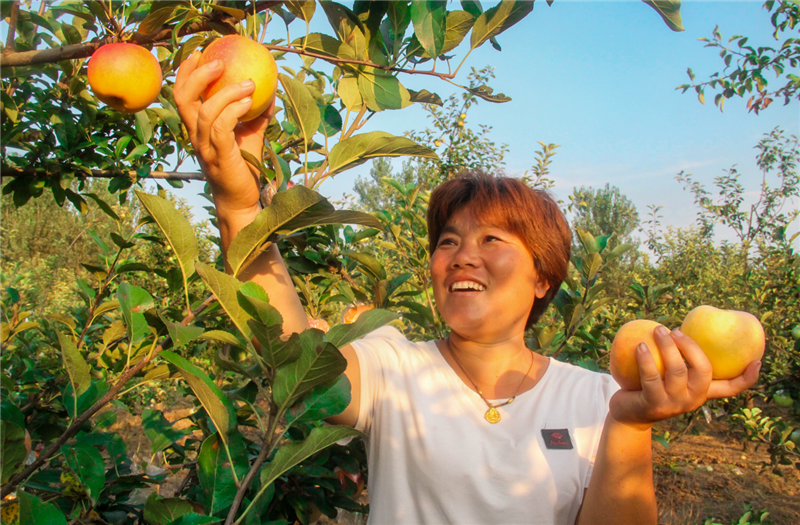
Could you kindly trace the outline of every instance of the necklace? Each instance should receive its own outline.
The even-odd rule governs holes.
[[[531,351],[531,362],[528,370],[517,389],[514,395],[505,402],[495,405],[491,404],[484,396],[481,390],[474,381],[461,364],[453,351],[453,348],[448,337],[447,343],[450,354],[460,369],[467,377],[472,384],[476,391],[488,408],[483,417],[490,423],[495,424],[501,420],[501,415],[497,409],[510,404],[515,400],[531,371],[534,361],[533,353]]]

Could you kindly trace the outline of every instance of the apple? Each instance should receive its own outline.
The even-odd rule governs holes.
[[[342,324],[351,324],[355,322],[361,314],[365,312],[374,308],[374,306],[366,304],[353,304],[344,310],[342,317]]]
[[[624,390],[641,390],[641,383],[636,355],[636,348],[641,343],[645,343],[654,359],[662,378],[664,377],[664,366],[661,354],[654,338],[654,330],[662,324],[649,320],[635,320],[627,323],[620,328],[615,337],[611,346],[610,367],[611,375]]]
[[[136,44],[124,43],[115,43],[101,46],[93,54],[89,62],[87,72],[89,84],[96,97],[106,104],[123,113],[136,113],[148,107],[159,95],[162,83],[162,71],[158,60],[146,49]]]
[[[267,110],[274,100],[277,88],[278,76],[277,65],[270,52],[261,44],[244,36],[234,35],[228,35],[213,42],[205,48],[199,62],[199,67],[218,59],[224,64],[224,71],[221,76],[207,87],[201,95],[203,100],[207,100],[226,86],[242,82],[248,79],[252,79],[256,87],[251,96],[253,100],[251,109],[238,120],[244,122],[254,119]]]
[[[705,305],[694,309],[685,317],[680,330],[695,341],[707,356],[712,366],[712,378],[717,379],[731,379],[740,376],[751,362],[761,359],[765,349],[765,336],[763,328],[758,319],[750,313],[731,310],[723,310]]]
[[[787,407],[791,407],[794,403],[793,398],[782,390],[779,390],[774,394],[773,399],[774,402],[777,406],[786,408]]]

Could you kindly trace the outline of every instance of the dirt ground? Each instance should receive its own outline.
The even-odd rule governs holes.
[[[776,525],[800,525],[800,472],[792,467],[781,467],[782,477],[773,473],[771,468],[762,469],[763,464],[769,461],[768,451],[751,446],[745,452],[740,442],[724,421],[716,421],[711,424],[701,423],[672,443],[668,449],[654,442],[654,473],[661,525],[703,525],[705,520],[713,518],[715,523],[726,525],[736,524],[745,511],[745,503],[749,503],[755,511],[768,510],[770,521]],[[128,443],[129,451],[140,464],[149,460],[150,443],[141,430],[139,418],[120,411],[114,428]],[[189,426],[188,416],[192,410],[188,405],[172,404],[164,416],[179,429]],[[171,497],[175,495],[187,471],[179,470],[157,489],[162,496]],[[346,525],[363,525],[366,520],[365,516],[341,511],[339,520],[329,520],[323,516],[319,523]],[[658,433],[669,431],[673,435],[680,434],[680,423],[667,423],[655,428]],[[143,503],[150,491],[144,491],[135,498]],[[164,465],[157,463],[152,468]]]

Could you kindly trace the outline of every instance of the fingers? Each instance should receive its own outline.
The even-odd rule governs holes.
[[[715,399],[734,396],[753,386],[757,382],[762,363],[758,360],[749,364],[742,375],[732,379],[726,380],[715,380],[711,382],[708,393],[709,399]]]
[[[643,342],[637,346],[636,355],[642,387],[645,396],[649,402],[655,402],[664,396],[664,383],[662,379],[661,374],[653,356],[648,348]]]
[[[254,91],[255,85],[251,79],[241,83],[229,85],[222,89],[202,105],[198,113],[197,126],[197,139],[199,144],[205,144],[209,142],[216,144],[221,143],[217,140],[223,135],[232,133],[234,128],[238,122],[238,118],[244,115],[252,105],[252,100],[249,96]],[[229,145],[236,145],[233,137]]]
[[[686,390],[688,381],[688,371],[683,357],[674,340],[670,335],[668,330],[662,326],[655,328],[654,337],[659,347],[664,366],[665,389],[670,396],[677,396]]]
[[[688,366],[688,388],[692,391],[703,396],[707,394],[711,380],[712,368],[709,360],[698,344],[689,337],[682,333],[678,328],[671,333],[671,337],[677,347],[680,351]]]
[[[225,67],[219,60],[197,67],[201,54],[196,52],[183,62],[179,68],[176,78],[174,94],[179,113],[190,134],[194,134],[197,126],[196,122],[198,113],[202,104],[200,98],[202,93],[208,86],[212,82],[221,76]]]

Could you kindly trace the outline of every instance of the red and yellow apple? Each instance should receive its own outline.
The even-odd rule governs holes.
[[[751,362],[761,359],[765,349],[765,335],[762,325],[756,317],[747,312],[718,309],[708,305],[695,308],[685,317],[680,330],[696,342],[707,356],[712,366],[712,378],[717,379],[731,379],[740,376]]]
[[[102,46],[93,53],[88,65],[88,81],[95,96],[106,104],[123,113],[135,113],[144,109],[154,102],[160,93],[162,82],[162,72],[159,62],[151,52],[139,45],[127,43],[115,43]]]
[[[251,120],[261,115],[273,102],[277,88],[278,76],[277,65],[270,52],[261,44],[244,36],[236,35],[227,35],[211,43],[203,52],[198,65],[201,66],[219,59],[224,65],[224,71],[220,77],[209,85],[201,95],[203,100],[207,100],[226,86],[252,79],[255,84],[255,89],[251,96],[253,100],[251,109],[238,120],[243,122]]]
[[[634,320],[623,325],[617,333],[611,346],[610,367],[611,375],[624,390],[641,390],[641,383],[636,355],[636,348],[641,343],[645,343],[651,354],[663,379],[664,376],[664,366],[661,354],[654,338],[654,330],[662,324],[649,320]]]

